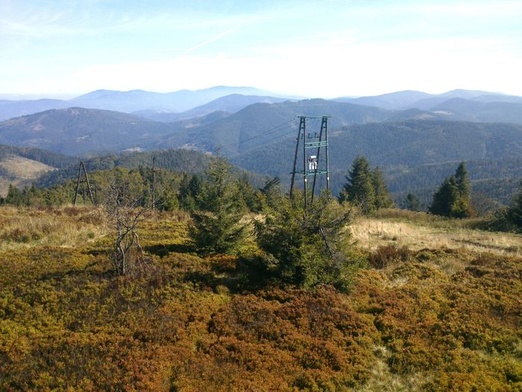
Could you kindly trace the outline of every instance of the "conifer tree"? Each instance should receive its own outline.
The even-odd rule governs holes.
[[[245,225],[240,223],[245,209],[239,190],[237,179],[231,174],[231,167],[225,159],[220,157],[213,160],[206,172],[206,180],[202,183],[200,192],[196,197],[196,204],[198,208],[191,213],[192,224],[189,230],[189,234],[196,249],[201,255],[218,254],[224,254],[234,252],[240,244],[246,233]]]
[[[455,174],[445,179],[437,191],[434,195],[432,204],[429,208],[429,212],[436,215],[457,218],[471,217],[473,213],[471,205],[471,186],[467,171],[463,162],[458,167]]]
[[[450,176],[444,180],[439,188],[433,197],[433,202],[429,208],[429,212],[435,215],[445,216],[448,217],[452,217],[459,195],[459,193],[456,181],[455,176]]]
[[[418,197],[412,193],[408,193],[406,197],[406,207],[408,210],[415,211],[421,211],[421,203]]]
[[[181,208],[188,211],[194,211],[196,208],[196,196],[200,193],[202,186],[202,178],[198,175],[189,176],[189,175],[185,173],[180,184],[178,197],[179,203]]]
[[[372,171],[372,179],[375,195],[375,209],[390,208],[394,206],[394,203],[388,191],[384,178],[382,171],[377,167]]]
[[[5,199],[5,203],[17,206],[21,206],[23,203],[23,196],[21,191],[15,186],[11,184],[9,186],[7,195]]]
[[[469,179],[468,173],[466,168],[464,162],[461,162],[456,170],[455,175],[456,182],[459,193],[459,197],[455,207],[454,216],[457,217],[469,217],[473,215],[473,210],[471,204],[471,183]]]
[[[283,197],[283,194],[280,187],[280,178],[276,176],[276,177],[266,180],[264,187],[259,189],[259,190],[264,198],[265,205],[269,207],[276,207],[281,201]]]
[[[354,161],[346,179],[347,180],[339,196],[339,201],[343,203],[347,201],[361,208],[364,213],[369,213],[375,209],[375,191],[373,177],[368,160],[363,156],[358,156]]]
[[[330,284],[344,291],[349,287],[354,270],[358,267],[357,263],[348,259],[349,233],[347,229],[351,216],[351,211],[349,205],[343,205],[326,193],[315,200],[305,213],[302,195],[294,195],[293,201],[284,195],[279,199],[279,203],[268,210],[264,220],[255,222],[256,239],[260,249],[263,253],[259,262],[262,273],[267,274],[281,281],[303,287],[309,288],[322,284]]]
[[[514,198],[510,206],[507,211],[507,216],[510,222],[512,223],[520,229],[522,229],[522,181],[519,186],[519,190],[517,194]]]

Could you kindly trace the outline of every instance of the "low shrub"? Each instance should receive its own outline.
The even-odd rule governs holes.
[[[400,247],[400,248],[394,245],[387,245],[380,247],[374,252],[369,255],[368,260],[370,266],[377,269],[383,269],[390,265],[394,264],[398,262],[405,262],[409,260],[411,256],[411,252],[409,250],[406,246]]]

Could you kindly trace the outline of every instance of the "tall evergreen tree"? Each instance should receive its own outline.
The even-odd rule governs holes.
[[[468,173],[466,168],[464,162],[461,162],[457,168],[455,173],[455,177],[457,186],[459,193],[459,197],[454,210],[453,215],[456,217],[468,217],[473,215],[473,211],[471,203],[471,183],[469,179]]]
[[[20,206],[24,203],[23,196],[22,192],[15,186],[11,184],[9,186],[7,195],[5,199],[4,199],[6,204],[12,204],[10,205]]]
[[[473,213],[471,205],[471,186],[467,171],[463,162],[458,167],[455,174],[445,179],[437,191],[434,195],[432,204],[429,208],[429,212],[438,215],[456,218],[463,218],[472,216]]]
[[[377,167],[372,170],[372,179],[375,195],[375,209],[386,208],[390,208],[394,206],[394,203],[388,191],[384,178],[382,171]]]
[[[179,191],[178,198],[180,207],[188,211],[194,211],[196,208],[196,196],[200,193],[202,186],[202,178],[198,175],[189,176],[189,175],[185,173],[182,179],[179,187]]]
[[[368,160],[363,156],[358,156],[354,161],[346,179],[347,180],[339,196],[339,201],[343,202],[347,201],[361,208],[364,213],[369,213],[375,209],[375,190],[373,181],[373,177]]]
[[[455,174],[457,185],[459,189],[459,191],[462,196],[469,197],[471,192],[471,181],[470,183],[468,172],[466,167],[465,166],[464,162],[461,162],[457,168]]]
[[[406,207],[408,210],[415,211],[421,211],[421,203],[419,199],[415,194],[409,193],[408,193],[406,197]]]
[[[433,197],[433,202],[429,208],[429,212],[436,215],[444,216],[448,217],[452,217],[455,206],[458,199],[459,195],[458,187],[456,181],[455,176],[450,176],[444,180],[439,188]]]
[[[240,196],[238,182],[231,172],[231,165],[223,158],[216,158],[211,163],[206,173],[206,178],[201,187],[200,192],[196,197],[196,204],[198,208],[191,213],[193,223],[189,230],[189,234],[198,252],[203,255],[225,253],[230,253],[236,250],[246,232],[245,226],[240,223],[245,209],[244,203]]]

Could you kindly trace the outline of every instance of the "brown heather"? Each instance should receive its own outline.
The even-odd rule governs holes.
[[[151,262],[133,276],[114,276],[110,266],[111,230],[101,210],[67,207],[49,210],[0,208],[0,391],[362,391],[522,391],[522,281],[521,236],[482,232],[472,229],[472,222],[437,219],[421,214],[387,211],[373,218],[360,218],[352,227],[359,253],[366,256],[371,268],[358,270],[351,290],[347,295],[325,285],[312,290],[270,285],[255,290],[245,285],[240,260],[233,256],[197,257],[187,245],[187,215],[176,213],[146,214],[137,234]]]

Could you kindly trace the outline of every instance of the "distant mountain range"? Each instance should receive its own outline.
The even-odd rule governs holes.
[[[171,148],[188,148],[213,152],[219,149],[224,155],[238,155],[257,146],[293,137],[296,132],[296,116],[329,116],[329,128],[335,133],[342,127],[356,124],[401,122],[411,120],[461,122],[522,124],[522,98],[497,95],[486,93],[460,90],[445,94],[446,100],[440,102],[440,97],[426,98],[427,94],[416,92],[401,92],[375,97],[333,100],[311,99],[297,101],[258,95],[229,94],[182,113],[148,113],[146,119],[143,110],[140,115],[108,110],[73,107],[50,110],[13,118],[0,122],[0,144],[24,147],[34,147],[72,156],[84,156],[123,151],[128,149],[149,150]],[[127,104],[137,105],[136,97],[152,97],[149,93],[136,92],[124,93],[109,93],[105,91],[97,91],[75,99],[74,103],[92,103],[99,99],[104,103],[115,97],[124,96]],[[222,87],[198,92],[212,97],[219,93],[231,92],[228,88]],[[407,105],[407,109],[395,110],[384,108],[392,106],[395,98],[395,105]],[[420,106],[433,105],[430,109],[411,108],[416,103]],[[375,106],[361,105],[362,102],[373,103]],[[188,92],[183,92],[182,96],[191,96]],[[468,98],[457,98],[458,94]]]
[[[431,110],[440,104],[444,102],[455,98],[459,98],[471,101],[486,102],[497,102],[522,103],[522,97],[501,94],[482,91],[468,90],[454,90],[441,94],[429,94],[417,91],[405,90],[376,96],[360,97],[355,98],[351,97],[344,97],[333,99],[336,101],[353,103],[371,106],[375,106],[391,110],[419,109],[424,110]]]
[[[287,101],[300,101],[303,97],[282,96],[250,87],[239,87],[219,86],[200,90],[184,90],[168,93],[159,93],[140,90],[127,91],[99,90],[68,100],[47,99],[29,100],[0,100],[0,121],[20,116],[32,114],[52,109],[62,109],[72,107],[79,107],[91,109],[110,110],[137,115],[157,121],[168,122],[183,120],[205,115],[218,111],[234,113],[254,103],[275,103]],[[331,101],[375,107],[391,111],[414,109],[433,112],[438,108],[452,116],[454,110],[462,109],[462,105],[477,105],[475,109],[480,109],[480,104],[497,104],[495,110],[510,112],[518,109],[517,103],[522,105],[522,97],[480,91],[454,90],[443,94],[431,94],[415,91],[401,91],[376,96],[360,97],[340,97]],[[519,123],[519,117],[511,115],[504,121],[499,114],[493,121],[510,122],[512,117]],[[461,106],[453,108],[459,101]],[[465,120],[473,121],[472,116]]]
[[[195,115],[207,114],[216,110],[235,111],[254,102],[272,102],[289,99],[285,97],[268,96],[271,95],[264,91],[249,87],[235,87],[219,86],[211,88],[193,91],[189,90],[182,90],[170,93],[159,93],[140,90],[126,91],[99,90],[68,100],[45,99],[31,100],[0,100],[0,121],[11,118],[52,109],[61,109],[71,107],[78,107],[94,109],[117,111],[127,113],[138,113],[145,117],[153,117],[162,114],[169,114],[182,113],[206,104],[208,109],[202,108]],[[244,96],[244,104],[238,99],[230,99],[228,103],[221,101],[217,101],[214,107],[208,106],[210,102],[228,96]],[[168,122],[172,118],[167,118]]]
[[[486,186],[496,180],[497,193],[503,188],[502,202],[508,200],[509,194],[522,174],[520,159],[522,155],[522,98],[478,91],[458,90],[439,95],[410,91],[404,91],[372,97],[298,100],[294,97],[275,97],[265,92],[249,88],[216,87],[212,89],[161,94],[141,91],[121,92],[101,90],[70,100],[0,101],[0,113],[8,113],[8,108],[29,111],[55,105],[59,107],[0,121],[0,144],[30,148],[38,148],[73,157],[86,157],[130,151],[152,151],[181,148],[222,154],[241,167],[255,172],[287,179],[298,126],[297,116],[328,117],[331,146],[331,166],[334,192],[339,188],[353,159],[360,154],[368,156],[371,164],[380,166],[390,180],[390,189],[397,194],[407,190],[431,189],[453,170],[456,162],[466,161],[481,173],[470,173],[475,182]],[[498,182],[506,180],[510,184],[508,188]],[[490,171],[488,165],[497,169]]]

